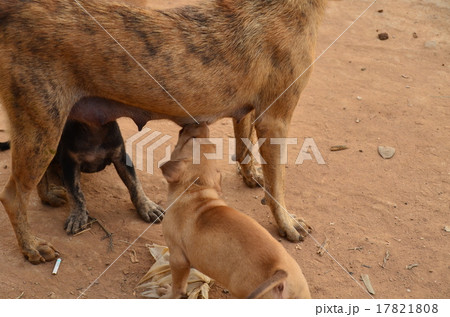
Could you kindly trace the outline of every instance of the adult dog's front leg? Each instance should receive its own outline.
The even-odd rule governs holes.
[[[265,114],[257,121],[256,126],[257,133],[259,138],[267,138],[266,142],[262,144],[260,150],[262,156],[267,163],[262,165],[264,176],[265,198],[270,208],[279,227],[279,232],[281,236],[285,237],[290,241],[295,242],[303,239],[307,233],[311,231],[311,227],[302,219],[297,219],[295,216],[288,213],[285,202],[285,165],[281,164],[280,149],[275,148],[270,143],[270,138],[286,138],[287,136],[290,117],[279,118],[272,116],[270,112]]]
[[[19,112],[18,116],[12,118],[21,118],[11,124],[11,150],[12,170],[10,178],[3,191],[0,195],[0,199],[7,213],[15,233],[21,251],[27,260],[34,264],[37,264],[55,259],[58,253],[54,247],[49,243],[37,237],[32,233],[28,222],[27,213],[27,209],[30,195],[41,178],[53,157],[52,153],[55,152],[62,126],[48,124],[46,127],[42,122],[53,123],[49,120],[44,120],[38,121],[39,117],[34,121],[28,120],[28,113],[13,108]],[[5,107],[11,109],[11,105],[5,103]]]
[[[141,218],[147,222],[161,222],[163,217],[164,212],[163,208],[149,199],[145,194],[138,178],[137,178],[135,170],[133,165],[127,165],[127,155],[123,146],[120,149],[120,155],[112,161],[117,171],[117,172],[129,191],[132,202]]]
[[[33,264],[38,264],[55,259],[58,253],[56,249],[49,243],[37,237],[32,234],[28,223],[26,210],[31,189],[26,190],[16,181],[14,176],[12,175],[0,196],[2,202],[8,215],[16,235],[21,252],[27,260]]]

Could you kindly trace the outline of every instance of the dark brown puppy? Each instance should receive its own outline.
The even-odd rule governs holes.
[[[78,232],[88,221],[88,212],[85,199],[80,184],[80,173],[93,173],[101,171],[108,165],[113,164],[117,172],[129,191],[131,200],[142,219],[148,222],[160,222],[163,217],[163,209],[152,201],[146,196],[138,179],[133,165],[127,156],[123,139],[117,122],[113,121],[103,125],[86,124],[78,121],[68,120],[66,124],[55,156],[41,180],[37,186],[37,190],[42,202],[55,207],[61,206],[70,201],[71,205],[71,212],[64,225],[65,232],[72,234]],[[0,152],[10,149],[10,142],[0,142]]]
[[[191,266],[206,274],[223,285],[237,298],[311,298],[308,285],[299,266],[278,241],[273,238],[266,230],[253,219],[230,207],[219,196],[221,174],[217,171],[215,161],[206,159],[203,153],[215,153],[215,147],[213,143],[200,146],[200,162],[194,162],[193,149],[197,138],[209,138],[209,130],[205,124],[185,126],[180,134],[177,145],[171,156],[171,160],[160,167],[169,184],[169,206],[163,224],[164,237],[170,251],[170,262],[173,284],[171,292],[167,297],[180,298],[186,294],[187,280]]]
[[[57,195],[58,190],[62,192],[65,187],[69,194],[71,205],[71,212],[65,224],[66,233],[77,233],[88,221],[88,212],[85,199],[80,186],[80,173],[93,173],[101,171],[108,165],[113,164],[118,174],[128,189],[132,201],[138,213],[144,221],[150,222],[162,220],[163,209],[147,198],[137,177],[133,165],[128,162],[123,139],[117,122],[113,121],[103,125],[90,125],[76,121],[70,120],[66,123],[55,157],[46,173],[38,186],[38,192],[42,200],[52,205],[57,204],[58,200],[64,197]],[[48,188],[48,184],[55,186],[57,175],[51,175],[56,169],[61,169],[62,175],[63,187]]]
[[[292,114],[310,75],[319,22],[324,10],[326,0],[208,0],[195,5],[165,10],[148,10],[102,0],[91,1],[83,0],[74,1],[58,0],[29,1],[1,0],[0,8],[0,101],[6,109],[11,125],[12,174],[0,198],[12,224],[22,253],[33,264],[55,259],[54,247],[31,233],[27,219],[27,207],[30,193],[38,183],[55,154],[66,121],[71,113],[74,120],[104,124],[121,116],[130,116],[140,126],[150,119],[168,118],[182,125],[195,121],[211,123],[222,117],[232,117],[241,123],[235,126],[237,139],[250,137],[252,120],[249,112],[253,110],[257,120],[254,125],[259,138],[286,138]],[[302,240],[302,226],[285,212],[284,189],[285,168],[280,163],[280,150],[271,148],[267,141],[261,148],[261,154],[267,162],[263,167],[265,188],[271,193],[266,199],[279,226],[280,234],[292,241]],[[124,47],[166,90],[161,89],[124,51]],[[238,143],[237,160],[242,161],[246,152],[244,145]],[[92,18],[93,16],[122,46],[111,39]],[[168,95],[167,90],[177,101]],[[303,77],[295,81],[304,72]]]

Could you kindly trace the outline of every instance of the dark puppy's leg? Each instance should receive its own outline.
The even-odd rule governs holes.
[[[80,187],[80,165],[69,157],[69,155],[63,155],[61,162],[62,162],[63,177],[64,183],[68,191],[71,203],[71,212],[65,223],[64,228],[68,234],[73,234],[79,232],[82,228],[88,221],[88,212],[86,206],[86,202],[83,194]]]
[[[254,144],[256,141],[256,137],[252,123],[254,119],[254,110],[244,117],[239,121],[233,119],[233,123],[234,131],[236,139],[236,161],[238,165],[238,170],[247,186],[253,188],[259,186],[258,183],[262,185],[264,181],[262,172],[261,168],[257,166],[257,162],[252,155],[248,147],[243,143],[242,138],[250,140]],[[250,156],[250,161],[245,164],[243,162],[247,156]]]
[[[42,202],[51,206],[56,207],[62,206],[68,202],[67,190],[64,186],[62,179],[61,171],[61,167],[59,163],[58,152],[54,159],[53,159],[44,175],[37,186],[37,191],[40,198]]]
[[[114,150],[112,155],[111,153],[111,160],[115,167],[117,172],[129,191],[131,200],[141,218],[147,222],[159,222],[162,220],[164,211],[159,205],[153,202],[145,195],[140,182],[136,175],[136,173],[133,165],[127,166],[127,156],[123,139],[119,126],[116,121],[109,123],[108,132],[108,140],[104,140],[103,146]]]
[[[133,165],[129,166],[127,164],[127,155],[123,143],[122,143],[118,157],[113,158],[113,162],[118,174],[128,189],[131,200],[141,218],[147,222],[158,222],[162,221],[164,210],[157,204],[153,202],[145,195],[140,182],[136,175],[136,173]]]

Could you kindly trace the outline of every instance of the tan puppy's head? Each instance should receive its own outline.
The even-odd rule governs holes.
[[[197,185],[209,188],[213,188],[220,192],[221,176],[213,160],[208,160],[203,153],[213,153],[216,151],[214,143],[208,143],[207,138],[209,138],[209,131],[208,126],[204,123],[199,124],[190,124],[185,126],[180,130],[177,144],[171,155],[171,159],[161,166],[162,173],[172,188],[174,187],[184,189],[189,186],[195,181]],[[196,153],[195,149],[200,153]]]

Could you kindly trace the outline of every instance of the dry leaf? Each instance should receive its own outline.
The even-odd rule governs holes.
[[[149,298],[159,298],[169,292],[170,292],[170,284],[172,284],[172,277],[169,262],[170,254],[167,247],[154,244],[152,245],[146,245],[156,262],[152,265],[150,269],[142,278],[139,282],[137,288],[142,291],[141,296]],[[195,269],[191,268],[190,273],[188,278],[187,295],[189,299],[208,299],[210,287],[213,285],[213,280],[207,276]]]
[[[133,248],[131,251],[130,258],[132,263],[137,263],[140,261],[137,259],[137,255],[135,250]]]

